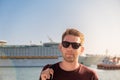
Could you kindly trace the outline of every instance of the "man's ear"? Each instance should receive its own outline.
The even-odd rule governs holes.
[[[81,47],[81,53],[85,52],[84,51],[84,47],[82,45]]]

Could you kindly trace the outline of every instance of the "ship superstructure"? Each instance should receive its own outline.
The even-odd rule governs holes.
[[[42,45],[8,45],[0,46],[0,58],[4,58],[2,59],[7,58],[12,58],[10,59],[14,58],[12,59],[16,58],[20,59],[21,58],[51,58],[56,56],[60,56],[60,53],[57,46],[58,46],[58,43],[46,43]]]

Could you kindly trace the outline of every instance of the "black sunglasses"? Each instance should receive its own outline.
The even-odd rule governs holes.
[[[64,48],[68,48],[70,45],[71,44],[73,49],[78,49],[81,45],[81,43],[71,42],[66,41],[62,41],[62,44]]]

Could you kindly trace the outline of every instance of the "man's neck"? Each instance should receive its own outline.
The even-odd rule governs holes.
[[[79,63],[77,62],[70,62],[62,61],[59,65],[61,69],[62,69],[66,71],[71,71],[77,69],[79,67]]]

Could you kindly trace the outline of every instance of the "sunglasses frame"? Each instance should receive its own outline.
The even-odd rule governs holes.
[[[65,48],[67,48],[71,45],[73,49],[78,49],[81,45],[81,43],[74,42],[62,41],[62,46]]]

